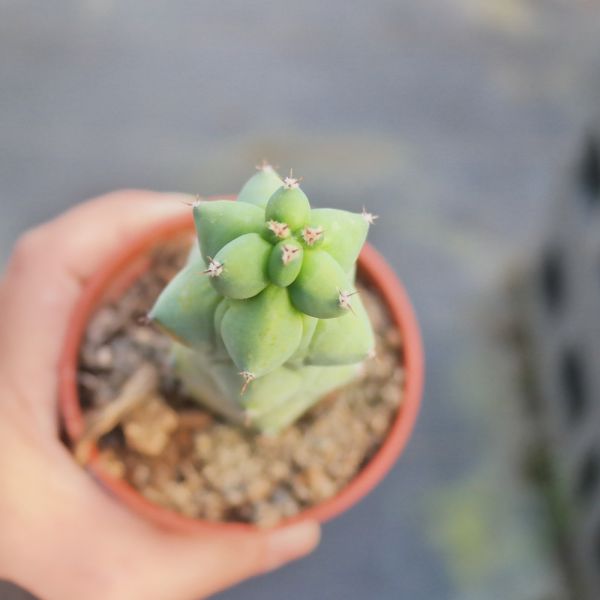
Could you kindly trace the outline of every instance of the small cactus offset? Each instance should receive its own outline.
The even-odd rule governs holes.
[[[297,180],[291,176],[282,180],[271,166],[264,165],[243,187],[237,200],[196,201],[192,207],[200,246],[191,253],[186,265],[161,294],[148,317],[175,339],[174,367],[190,395],[231,420],[274,434],[293,422],[324,395],[356,378],[362,361],[374,352],[374,336],[368,316],[355,287],[356,262],[375,217],[365,211],[361,214],[332,209],[313,209]]]

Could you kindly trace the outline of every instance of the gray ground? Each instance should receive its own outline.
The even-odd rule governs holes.
[[[600,91],[600,8],[597,3],[553,0],[392,0],[272,2],[264,0],[199,1],[95,0],[66,1],[0,0],[0,264],[21,231],[86,198],[122,186],[209,193],[235,191],[263,155],[305,177],[304,186],[316,203],[358,209],[364,204],[382,217],[371,238],[407,284],[422,324],[428,359],[427,389],[422,416],[410,447],[387,481],[356,509],[326,527],[322,548],[308,560],[220,595],[223,600],[388,599],[561,599],[556,571],[539,531],[538,505],[519,479],[519,417],[511,358],[494,338],[504,307],[498,292],[514,257],[525,254],[543,227],[555,184]],[[17,598],[0,587],[1,598]]]

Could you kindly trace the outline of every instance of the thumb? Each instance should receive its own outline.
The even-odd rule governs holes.
[[[201,537],[170,537],[169,542],[161,544],[162,566],[162,574],[168,573],[170,597],[185,600],[195,600],[206,597],[250,577],[275,570],[292,561],[305,556],[315,549],[320,539],[320,528],[317,522],[307,521],[277,529],[248,533],[244,532],[209,533]],[[153,585],[149,597],[159,589]]]

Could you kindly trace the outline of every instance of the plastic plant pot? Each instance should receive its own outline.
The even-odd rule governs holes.
[[[290,519],[282,521],[278,527],[306,519],[316,520],[322,523],[331,520],[352,507],[378,485],[402,454],[411,436],[417,417],[422,395],[424,375],[424,358],[420,333],[413,309],[406,292],[394,272],[379,253],[368,244],[363,248],[358,264],[360,279],[370,284],[383,301],[403,340],[402,364],[405,375],[402,389],[397,389],[403,398],[400,407],[380,448],[351,482],[334,497],[310,508]],[[150,254],[158,247],[178,239],[193,238],[193,222],[191,216],[186,214],[149,229],[141,235],[128,241],[117,253],[110,257],[88,282],[72,314],[59,367],[59,407],[68,441],[74,444],[82,435],[85,425],[77,384],[78,360],[80,348],[88,324],[95,311],[108,298],[120,294],[150,266]],[[173,530],[191,533],[217,529],[255,530],[256,525],[231,522],[209,522],[183,516],[149,501],[125,481],[110,475],[102,466],[98,458],[98,449],[94,448],[87,468],[111,494],[135,512],[158,525]]]

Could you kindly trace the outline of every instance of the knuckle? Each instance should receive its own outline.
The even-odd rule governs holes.
[[[13,253],[15,258],[27,258],[40,252],[44,246],[45,233],[43,227],[36,227],[27,231],[19,237],[15,245]]]
[[[48,247],[46,231],[42,225],[29,230],[20,236],[14,247],[11,259],[11,267],[17,270],[21,270],[31,262],[37,260],[41,256],[53,250]]]

